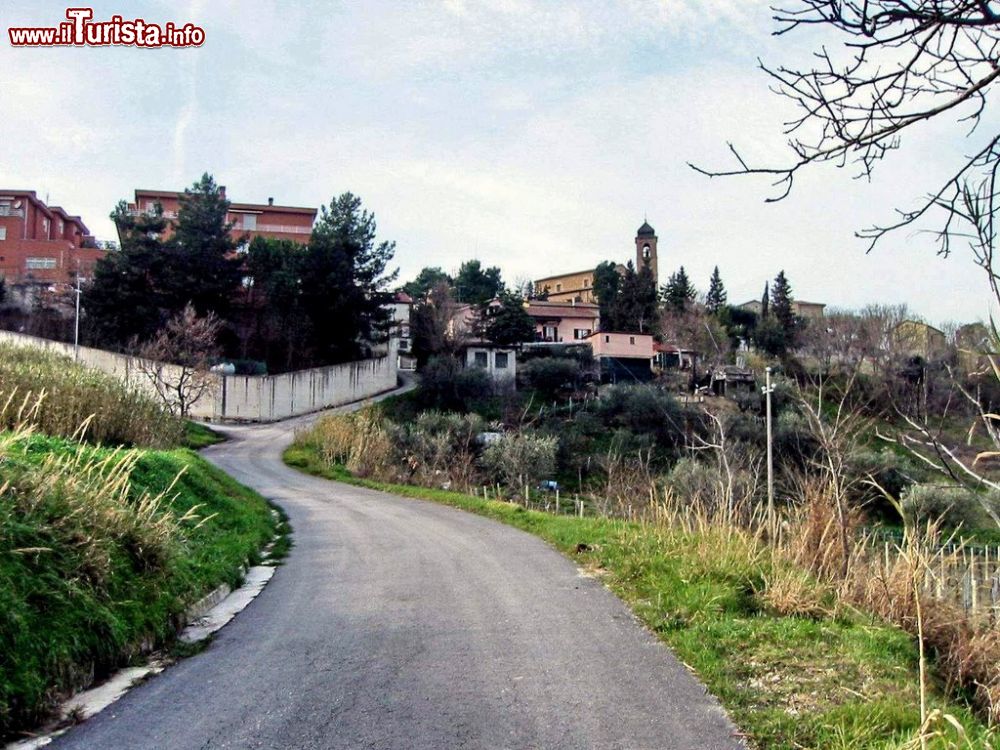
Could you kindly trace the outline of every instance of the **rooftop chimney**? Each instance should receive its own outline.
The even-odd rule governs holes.
[[[273,206],[274,204],[274,199],[273,197],[269,197],[268,200],[268,204],[269,206]]]

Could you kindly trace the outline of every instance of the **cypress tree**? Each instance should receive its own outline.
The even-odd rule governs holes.
[[[787,334],[792,334],[797,326],[792,304],[793,300],[792,290],[783,270],[780,270],[774,281],[774,285],[771,289],[771,311]]]
[[[707,310],[712,314],[718,314],[719,310],[727,303],[727,294],[721,278],[718,266],[715,266],[712,275],[710,279],[710,283],[705,302]]]

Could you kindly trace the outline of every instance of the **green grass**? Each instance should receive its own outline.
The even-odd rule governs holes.
[[[120,444],[160,448],[172,447],[181,441],[183,430],[182,421],[169,413],[159,399],[108,374],[80,365],[68,357],[26,347],[0,343],[0,429],[10,429],[27,421],[47,434],[74,438],[85,425],[84,438],[91,443]]]
[[[184,426],[183,445],[188,448],[196,450],[223,442],[227,439],[225,436],[205,425],[190,420],[186,420]]]
[[[238,483],[188,449],[140,450],[122,498],[95,492],[79,503],[80,492],[93,490],[84,469],[108,458],[104,471],[117,460],[110,449],[77,444],[63,438],[27,434],[0,450],[0,739],[44,721],[56,700],[140,656],[146,649],[170,644],[183,620],[186,607],[221,583],[239,584],[242,565],[253,562],[280,522],[264,499]],[[179,480],[149,515],[142,515],[143,492],[155,496],[167,489],[182,470]],[[190,511],[195,517],[177,521]],[[1,442],[11,433],[0,433]]]
[[[768,571],[768,563],[751,561],[726,540],[655,527],[598,518],[579,518],[532,512],[508,503],[486,501],[460,493],[375,482],[352,477],[341,467],[326,467],[308,445],[295,444],[284,453],[287,464],[317,476],[449,505],[506,523],[541,537],[602,579],[677,656],[692,668],[758,748],[847,748],[868,750],[898,748],[915,736],[920,725],[916,646],[905,632],[855,613],[816,619],[773,615],[763,608],[755,594]],[[989,731],[964,705],[949,700],[934,686],[930,704],[952,714],[967,728],[968,746],[950,727],[937,727],[948,735],[929,742],[931,748],[963,747],[992,748]]]

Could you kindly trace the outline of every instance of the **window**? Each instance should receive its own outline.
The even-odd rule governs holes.
[[[474,362],[475,366],[480,367],[485,369],[488,368],[488,353],[484,351],[475,351],[474,354]]]
[[[6,227],[0,226],[0,241],[6,240]]]
[[[583,281],[583,286],[585,287],[589,287],[590,283],[590,279],[585,277]]]
[[[508,360],[509,354],[506,352],[497,352],[495,355],[495,368],[500,369],[506,369],[508,366]]]
[[[591,329],[574,329],[574,339],[579,340],[584,339],[592,333]]]
[[[562,290],[562,285],[561,283],[557,283],[556,286],[556,291],[559,292]]]
[[[554,342],[558,340],[558,331],[556,326],[545,325],[547,326],[543,326],[543,341]]]
[[[636,341],[634,336],[631,336],[630,339],[630,343],[631,345],[635,345]]]
[[[610,343],[610,337],[611,336],[607,335],[603,338],[605,338],[605,343]]]
[[[26,260],[26,268],[29,270],[37,270],[56,269],[56,258],[44,257],[28,257]]]
[[[244,214],[242,221],[242,229],[252,231],[256,230],[257,224],[257,216],[254,214]]]

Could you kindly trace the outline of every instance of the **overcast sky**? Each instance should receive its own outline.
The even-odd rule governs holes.
[[[66,4],[16,0],[0,4],[0,188],[34,189],[83,219],[99,238],[114,238],[108,212],[136,188],[182,189],[208,170],[235,201],[315,206],[350,189],[377,215],[381,238],[395,240],[402,281],[429,264],[452,270],[469,257],[501,267],[508,282],[632,258],[634,233],[646,215],[659,234],[661,280],[682,264],[703,292],[717,263],[733,303],[759,297],[765,281],[784,268],[797,298],[842,307],[905,302],[932,322],[975,320],[988,315],[986,281],[965,248],[942,260],[922,233],[899,233],[868,255],[853,230],[890,218],[894,206],[911,206],[971,148],[952,121],[926,125],[880,168],[873,183],[854,180],[852,171],[823,167],[803,176],[789,200],[766,205],[767,184],[745,178],[708,181],[685,164],[727,165],[726,141],[733,141],[754,159],[777,161],[786,155],[780,124],[789,113],[755,63],[802,63],[818,38],[773,38],[767,3],[754,0],[577,0],[562,3],[527,0],[358,1],[354,2],[94,2],[96,20],[119,14],[154,22],[199,23],[207,33],[201,49],[155,50],[124,48],[12,49],[6,36],[7,26],[55,25],[65,17]]]

